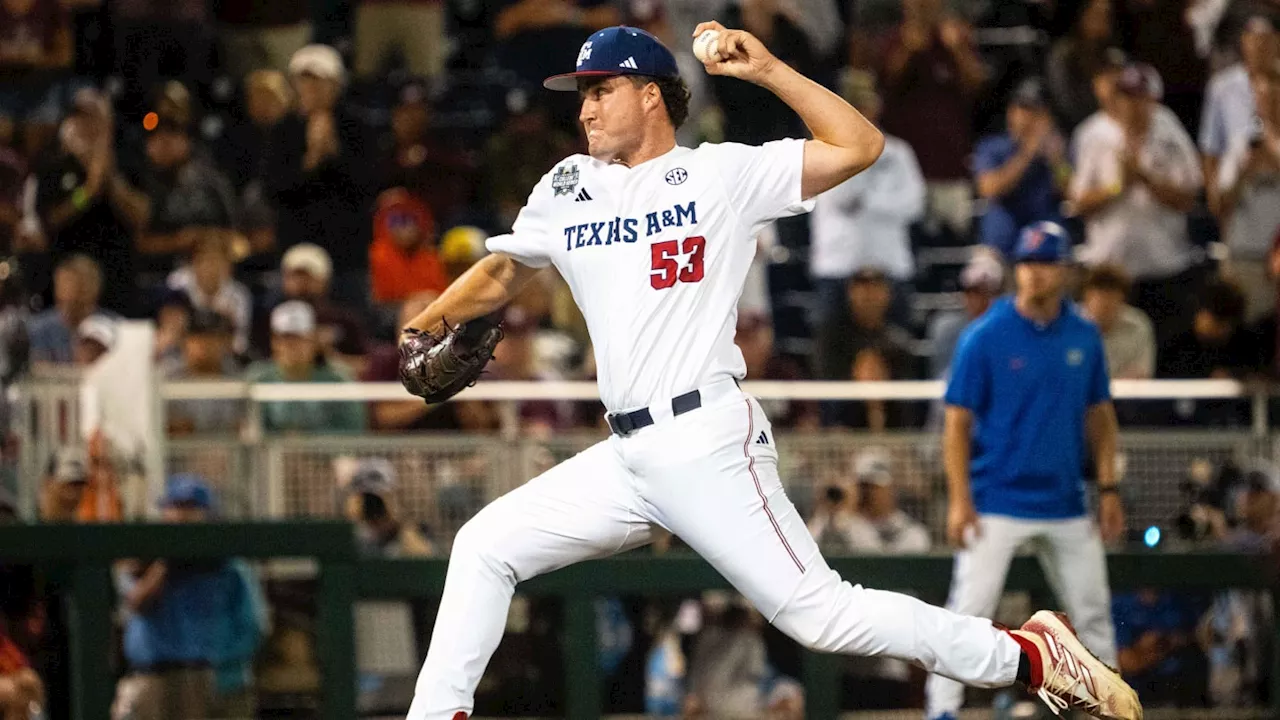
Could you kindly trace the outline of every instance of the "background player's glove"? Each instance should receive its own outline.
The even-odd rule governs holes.
[[[431,404],[443,402],[477,381],[503,335],[501,324],[491,316],[478,319],[451,329],[447,325],[440,335],[406,329],[407,336],[402,342],[400,348],[399,375],[402,383],[409,392]]]

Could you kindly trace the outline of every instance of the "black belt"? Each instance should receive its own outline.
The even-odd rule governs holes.
[[[606,414],[606,419],[612,432],[620,436],[624,436],[655,423],[648,408],[646,407],[628,413]],[[675,397],[670,400],[673,415],[677,416],[701,407],[701,395],[698,389]]]

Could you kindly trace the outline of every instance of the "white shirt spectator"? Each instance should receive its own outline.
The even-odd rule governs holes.
[[[1254,98],[1248,74],[1243,63],[1238,62],[1213,74],[1206,89],[1199,138],[1199,147],[1204,154],[1215,157],[1221,157],[1228,151],[1230,142],[1234,138],[1248,138],[1255,114]]]
[[[1097,143],[1100,139],[1116,132],[1123,132],[1115,119],[1105,111],[1099,110],[1092,114],[1078,125],[1072,132],[1069,147],[1071,161],[1077,168],[1081,161],[1081,148]],[[1158,104],[1153,109],[1153,123],[1166,124],[1176,128],[1181,128],[1181,123],[1176,114],[1166,106]]]
[[[1280,227],[1280,174],[1269,173],[1245,182],[1225,227],[1225,239],[1232,261],[1261,261],[1268,257],[1274,240]],[[1224,192],[1236,184],[1250,154],[1250,132],[1245,134],[1231,136],[1220,159],[1216,181],[1219,189]]]
[[[167,284],[170,289],[185,292],[194,308],[212,310],[225,316],[232,321],[234,328],[232,347],[237,354],[243,354],[248,351],[251,326],[253,302],[251,292],[241,283],[232,279],[226,280],[213,295],[208,295],[203,292],[195,281],[194,274],[189,266],[184,266],[172,272],[167,279]]]
[[[1110,262],[1121,265],[1131,276],[1139,280],[1165,278],[1186,270],[1193,262],[1185,214],[1159,203],[1145,186],[1137,184],[1128,188],[1119,199],[1093,213],[1086,222],[1086,241],[1080,257],[1088,265]],[[1075,144],[1078,154],[1076,170],[1071,183],[1071,197],[1079,197],[1090,190],[1118,186],[1123,178],[1121,158],[1125,148],[1125,133],[1119,124],[1109,117],[1096,115],[1083,123]],[[1138,158],[1139,166],[1185,189],[1198,189],[1202,184],[1201,169],[1194,145],[1185,130],[1168,109],[1158,105]]]
[[[1156,353],[1153,325],[1146,314],[1134,306],[1126,305],[1120,311],[1112,328],[1102,334],[1109,375],[1117,379],[1148,379],[1154,377]]]
[[[924,214],[926,188],[915,154],[905,141],[887,135],[883,153],[877,161],[865,171],[817,197],[811,220],[812,229],[810,271],[815,278],[847,278],[863,267],[878,267],[896,280],[909,280],[915,272],[908,227]]]

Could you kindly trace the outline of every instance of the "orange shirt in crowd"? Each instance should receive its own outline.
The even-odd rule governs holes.
[[[426,204],[402,189],[385,192],[380,199],[374,219],[374,240],[370,248],[370,265],[372,292],[375,302],[382,303],[402,302],[412,295],[426,291],[440,293],[447,287],[448,281],[443,265],[433,245],[435,234],[434,220]],[[395,238],[396,228],[414,227],[420,239],[414,246],[407,249]]]
[[[88,481],[77,510],[77,521],[86,523],[101,522],[120,522],[123,517],[123,505],[119,487],[119,479],[111,457],[109,443],[100,431],[95,431],[89,440],[88,447],[90,464]]]

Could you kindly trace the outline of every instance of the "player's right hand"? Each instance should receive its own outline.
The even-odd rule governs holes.
[[[715,50],[703,64],[708,74],[729,76],[759,84],[778,62],[777,58],[768,50],[762,42],[751,33],[741,30],[729,29],[714,20],[697,24],[692,36],[697,37],[707,30],[714,30],[719,33]]]
[[[964,549],[968,544],[971,538],[976,538],[982,535],[978,516],[972,502],[951,502],[948,509],[947,520],[947,540],[953,547]]]

